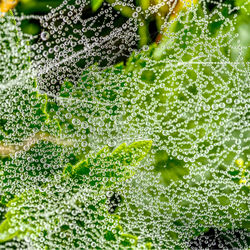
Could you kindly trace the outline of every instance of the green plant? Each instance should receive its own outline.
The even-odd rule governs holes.
[[[149,26],[150,22],[155,21],[158,31],[158,35],[157,42],[161,39],[162,33],[164,33],[164,25],[166,25],[166,20],[173,20],[177,16],[179,12],[185,10],[192,5],[197,3],[197,0],[189,0],[177,1],[173,3],[169,2],[165,0],[136,0],[136,5],[134,6],[129,3],[130,2],[121,4],[114,0],[106,0],[107,3],[111,5],[114,9],[118,11],[124,16],[128,18],[133,18],[138,21],[138,34],[140,38],[139,43],[139,48],[150,43],[150,37]],[[102,5],[105,0],[91,0],[91,7],[93,12],[96,12]]]
[[[68,238],[74,238],[73,243],[75,247],[81,245],[86,247],[90,247],[97,242],[97,238],[103,237],[103,246],[111,246],[119,241],[120,245],[129,246],[136,245],[136,238],[131,235],[123,234],[116,215],[109,215],[106,195],[118,181],[122,181],[134,175],[134,170],[130,167],[138,165],[140,161],[144,158],[150,149],[152,141],[143,141],[133,143],[127,147],[125,143],[121,145],[110,154],[108,147],[103,148],[97,155],[80,162],[74,166],[68,164],[64,169],[62,173],[52,178],[49,183],[38,188],[25,192],[11,200],[7,204],[8,211],[5,216],[7,218],[2,223],[0,227],[0,241],[2,242],[10,240],[15,237],[24,237],[28,235],[39,245],[46,246],[46,241],[59,241],[63,234]],[[75,213],[82,216],[78,220],[67,218],[67,213]],[[71,229],[73,225],[78,225],[82,230],[80,234]],[[87,227],[85,220],[90,220]],[[99,249],[101,246],[97,244],[95,247]],[[44,240],[39,242],[42,236]],[[96,225],[93,229],[91,225]],[[86,243],[88,238],[90,243]]]
[[[26,67],[28,78],[21,78],[23,83],[20,87],[13,81],[13,88],[8,87],[0,93],[7,104],[17,97],[7,109],[8,116],[3,117],[0,123],[2,136],[1,183],[1,203],[7,205],[5,220],[1,225],[2,241],[7,241],[16,237],[32,243],[35,248],[44,247],[53,248],[70,246],[96,248],[103,243],[106,248],[146,247],[175,248],[188,248],[189,242],[214,228],[225,234],[236,229],[241,232],[242,241],[235,243],[245,247],[245,232],[249,226],[248,208],[247,201],[249,190],[247,179],[249,175],[248,144],[249,131],[246,126],[248,120],[247,101],[247,62],[249,53],[244,35],[237,37],[245,20],[246,3],[239,7],[219,4],[214,11],[208,9],[203,2],[187,12],[181,12],[178,18],[168,23],[166,33],[159,44],[154,43],[132,54],[127,61],[102,69],[96,64],[84,70],[78,82],[65,79],[57,96],[42,95]],[[143,138],[149,138],[155,141],[146,163],[134,169],[151,148],[151,141],[140,141],[127,146],[121,142]],[[114,193],[119,193],[122,199],[111,216],[110,205]],[[104,144],[109,145],[92,157],[90,155]],[[12,46],[20,46],[21,38],[12,40]],[[111,154],[108,149],[120,144]],[[23,57],[29,62],[26,49]],[[14,78],[19,76],[18,65]],[[10,61],[14,54],[8,53]],[[7,72],[3,77],[13,75]],[[6,52],[12,47],[7,45]],[[6,108],[2,103],[1,110]]]

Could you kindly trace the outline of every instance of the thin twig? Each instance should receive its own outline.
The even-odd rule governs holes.
[[[18,152],[25,151],[27,151],[37,143],[39,142],[37,141],[46,141],[51,142],[58,145],[69,146],[73,145],[73,142],[69,140],[66,140],[58,138],[52,136],[47,133],[42,132],[38,132],[32,137],[26,140],[25,140],[21,143],[17,144],[13,144],[5,145],[4,143],[0,143],[0,156],[5,156],[3,157],[9,156]]]

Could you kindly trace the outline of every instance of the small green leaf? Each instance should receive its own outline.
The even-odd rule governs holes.
[[[126,143],[124,143],[122,144],[115,149],[112,154],[112,156],[114,156],[118,155],[125,150],[126,146]]]
[[[135,142],[128,146],[127,150],[128,154],[129,152],[130,158],[134,164],[138,164],[148,153],[152,145],[152,141],[150,140],[146,141],[141,141]]]
[[[115,161],[116,160],[121,162],[125,165],[131,165],[135,166],[146,156],[150,149],[152,145],[152,141],[150,140],[144,140],[146,141],[141,141],[135,142],[130,145],[127,147],[126,148],[126,144],[123,144],[118,147],[113,153],[112,155]]]
[[[152,145],[152,141],[146,140],[142,141],[135,142],[128,146],[124,143],[115,149],[111,155],[109,152],[109,147],[107,146],[101,150],[94,156],[86,160],[81,161],[81,162],[74,166],[68,165],[64,168],[64,174],[67,174],[73,177],[80,176],[89,175],[90,171],[92,171],[93,177],[101,177],[100,181],[105,177],[112,178],[110,177],[121,178],[123,177],[128,178],[133,175],[133,171],[131,169],[127,169],[126,166],[135,166],[146,156],[150,149]]]
[[[103,0],[91,0],[91,7],[93,12],[96,12],[101,6],[103,2]]]

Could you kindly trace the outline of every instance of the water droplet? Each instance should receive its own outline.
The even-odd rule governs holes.
[[[49,33],[46,31],[45,31],[41,33],[41,38],[44,42],[45,41],[49,39]]]

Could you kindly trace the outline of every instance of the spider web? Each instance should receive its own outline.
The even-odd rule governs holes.
[[[95,196],[96,190],[86,182],[86,189],[75,192],[75,182],[56,183],[66,163],[74,164],[107,146],[112,150],[124,142],[128,144],[140,140],[153,140],[153,145],[149,154],[135,170],[135,175],[128,180],[116,183],[111,190],[122,199],[113,198],[114,214],[118,215],[124,232],[137,237],[137,247],[147,248],[151,243],[152,249],[233,249],[249,248],[249,50],[249,0],[242,4],[233,4],[222,1],[201,0],[197,3],[190,1],[186,11],[179,12],[176,18],[170,18],[177,10],[178,1],[151,1],[151,7],[144,10],[131,1],[105,1],[96,14],[89,11],[90,1],[66,1],[42,16],[15,15],[16,23],[11,22],[13,16],[7,16],[1,19],[0,37],[1,45],[0,74],[1,116],[0,123],[2,148],[10,143],[23,149],[1,160],[0,196],[10,198],[36,188],[48,194],[38,211],[47,210],[47,220],[43,223],[42,212],[31,211],[38,225],[45,223],[48,230],[47,234],[29,235],[1,244],[0,248],[5,249],[9,247],[42,249],[45,245],[49,248],[77,248],[104,249],[126,248],[122,240],[105,242],[102,231],[107,223],[107,229],[113,228],[110,224],[116,224],[115,219],[106,218],[102,209],[110,211],[110,204],[100,209],[100,213],[87,210],[90,205],[99,209],[101,197],[106,196],[103,190]],[[161,37],[160,42],[137,47],[141,39],[139,28],[156,16],[163,5],[168,5],[168,12],[162,19],[161,28],[158,32]],[[34,147],[25,149],[22,144],[39,131],[47,132],[63,141],[70,140],[70,146],[56,145],[54,140],[33,143]],[[38,35],[23,34],[20,29],[23,20],[38,19],[42,32]],[[123,9],[117,10],[117,5],[133,9],[132,17],[122,17]],[[32,209],[37,206],[39,198],[31,198],[27,203]],[[58,226],[53,228],[51,221],[58,215]],[[50,176],[54,176],[57,189],[50,185]],[[29,211],[22,213],[22,218],[29,218]],[[58,136],[56,128],[57,122],[61,129]],[[7,208],[2,205],[3,219]],[[85,201],[84,206],[78,204],[79,199]],[[101,224],[98,216],[105,216]],[[67,194],[74,193],[70,199]]]

